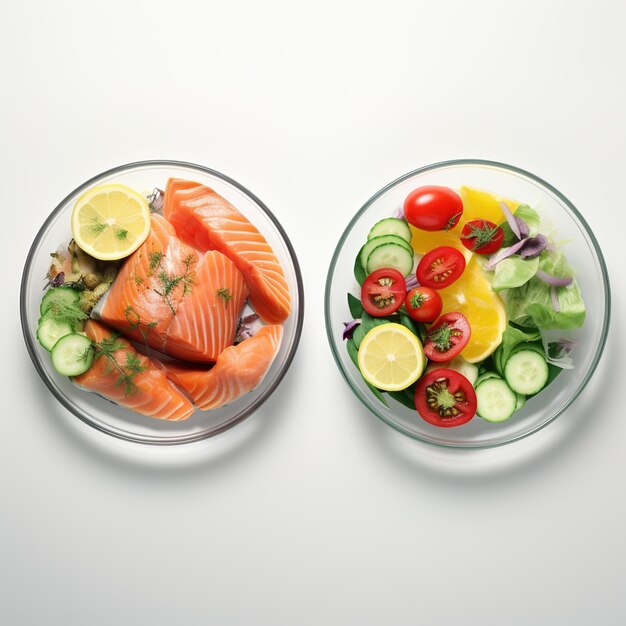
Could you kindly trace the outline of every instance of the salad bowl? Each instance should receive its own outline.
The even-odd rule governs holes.
[[[488,448],[516,441],[540,430],[561,415],[579,396],[589,381],[601,357],[606,340],[610,317],[610,289],[607,270],[599,244],[581,213],[561,192],[537,176],[513,166],[489,161],[467,159],[447,161],[422,167],[393,181],[370,198],[350,221],[340,238],[329,267],[325,291],[325,318],[328,341],[337,366],[354,394],[380,420],[406,436],[431,444],[454,448]],[[540,393],[523,398],[510,418],[495,423],[477,416],[460,426],[445,428],[427,421],[411,406],[411,400],[402,402],[391,395],[377,393],[365,380],[357,364],[357,357],[347,349],[348,331],[361,320],[353,320],[346,298],[350,293],[353,304],[361,293],[355,275],[365,245],[372,236],[373,227],[392,217],[402,217],[405,200],[414,190],[428,186],[444,187],[455,190],[467,188],[488,192],[495,197],[515,200],[528,206],[541,217],[541,229],[550,235],[550,249],[562,251],[572,269],[584,303],[584,324],[573,324],[565,330],[542,331],[544,345],[549,340],[561,341],[563,335],[574,349],[571,354],[573,368],[563,369]],[[500,301],[508,306],[506,289]]]
[[[29,250],[23,271],[20,298],[21,323],[26,346],[36,370],[54,397],[68,410],[88,425],[115,437],[138,443],[167,445],[189,443],[207,438],[229,429],[256,411],[278,386],[291,364],[300,339],[303,321],[303,289],[301,273],[293,247],[279,221],[259,199],[236,181],[214,170],[198,165],[178,161],[156,160],[127,164],[109,170],[83,183],[60,202],[43,224]],[[273,360],[256,388],[226,404],[210,410],[195,409],[188,419],[173,421],[140,415],[101,396],[77,387],[68,376],[61,375],[53,365],[54,356],[40,345],[37,336],[41,305],[52,256],[72,239],[71,216],[78,199],[84,197],[94,189],[102,189],[109,185],[125,186],[147,199],[156,189],[164,190],[168,179],[190,180],[205,186],[234,206],[241,216],[259,231],[273,251],[282,269],[291,300],[291,310],[282,323],[282,339]],[[227,311],[231,295],[226,289],[222,304]],[[191,411],[193,407],[185,400]]]

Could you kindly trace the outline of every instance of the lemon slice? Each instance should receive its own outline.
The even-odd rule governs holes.
[[[390,323],[376,326],[366,334],[360,345],[358,353],[358,362],[360,371],[367,382],[381,390],[390,391],[397,391],[405,389],[417,380],[422,372],[426,361],[421,343],[417,337],[405,327],[396,323]]]
[[[76,202],[72,216],[72,234],[78,246],[88,254],[100,260],[116,260],[128,256],[145,241],[150,231],[151,219],[147,199],[128,187],[118,184],[108,184],[93,188],[82,195]]]

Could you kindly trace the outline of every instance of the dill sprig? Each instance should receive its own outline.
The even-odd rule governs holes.
[[[115,369],[119,375],[115,385],[124,387],[125,395],[131,395],[139,390],[134,380],[137,375],[146,370],[140,359],[138,354],[128,349],[128,344],[120,339],[120,334],[114,334],[98,342],[94,342],[91,347],[94,350],[96,359],[103,357],[107,360],[107,364],[105,368],[105,374],[109,374]],[[126,349],[124,362],[120,363],[117,358],[116,353]]]
[[[232,296],[229,288],[221,288],[216,291],[218,297],[221,297],[224,301],[224,306],[227,307],[228,303],[232,298]]]
[[[55,321],[64,322],[76,329],[79,323],[87,319],[88,316],[80,307],[56,301],[58,302],[53,302],[45,315],[53,318]]]
[[[163,297],[173,315],[176,315],[176,310],[172,301],[171,297],[174,291],[178,286],[182,286],[183,291],[182,293],[183,297],[191,293],[192,289],[194,272],[190,269],[194,261],[192,254],[184,260],[185,269],[183,274],[174,276],[168,275],[165,271],[161,271],[157,276],[161,286],[160,290],[154,289],[155,293]]]

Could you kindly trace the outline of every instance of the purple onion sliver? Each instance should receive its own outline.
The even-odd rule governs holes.
[[[569,285],[573,282],[573,278],[569,277],[565,278],[555,276],[548,274],[542,270],[538,269],[536,274],[537,278],[550,285],[554,287],[564,287]]]
[[[560,312],[560,306],[558,297],[557,288],[555,285],[552,285],[550,290],[551,292],[551,299],[553,308],[556,313]]]
[[[530,230],[529,226],[528,225],[523,219],[516,216],[514,216],[516,222],[519,228],[522,240],[529,236]]]
[[[406,290],[408,291],[419,286],[420,286],[420,284],[415,274],[411,273],[405,279]]]
[[[495,254],[491,256],[489,260],[485,264],[485,269],[492,269],[501,261],[516,253],[524,244],[526,240],[520,240],[511,246],[507,248],[502,249]]]
[[[576,340],[565,338],[559,338],[556,342],[568,355],[570,353],[577,347],[578,343]]]
[[[524,244],[520,250],[520,257],[523,259],[530,259],[539,255],[548,245],[548,240],[543,234],[536,235],[538,236],[523,239]]]
[[[356,319],[349,322],[344,322],[344,330],[342,336],[343,340],[351,339],[355,330],[361,323],[361,319]]]
[[[518,239],[522,239],[522,237],[519,226],[513,214],[505,202],[501,201],[499,203],[510,227],[512,231]]]
[[[394,210],[392,217],[396,218],[397,219],[406,220],[403,207],[399,207]]]

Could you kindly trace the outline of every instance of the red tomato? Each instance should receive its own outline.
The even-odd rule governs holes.
[[[417,188],[408,195],[404,203],[404,213],[408,222],[414,226],[423,230],[430,231],[447,230],[455,226],[463,213],[463,205],[460,196],[454,191],[447,187],[430,185]]]
[[[473,387],[467,378],[458,372],[450,369],[440,368],[426,373],[418,382],[414,396],[416,409],[422,418],[431,424],[441,427],[455,427],[466,423],[476,414],[477,402],[476,395]]]
[[[466,248],[478,254],[487,255],[492,254],[501,248],[504,238],[504,233],[501,227],[490,221],[482,219],[477,219],[467,222],[462,230],[461,241]]]
[[[436,290],[426,287],[420,287],[412,288],[408,293],[405,300],[405,306],[410,317],[415,321],[427,323],[433,322],[440,314],[443,306],[441,297]]]
[[[451,312],[443,315],[437,320],[432,325],[428,330],[424,344],[424,353],[431,361],[441,362],[449,360],[453,358],[459,354],[467,344],[471,335],[471,329],[468,321],[462,313],[458,312]]]
[[[419,262],[417,267],[416,274],[417,280],[421,285],[436,289],[441,289],[448,286],[458,279],[464,271],[466,264],[464,256],[460,251],[448,246],[440,246],[425,254]]]
[[[362,286],[361,293],[361,301],[366,312],[371,315],[378,317],[388,315],[398,310],[404,301],[406,292],[406,285],[404,277],[398,270],[391,268],[382,268],[370,274],[365,280]]]

